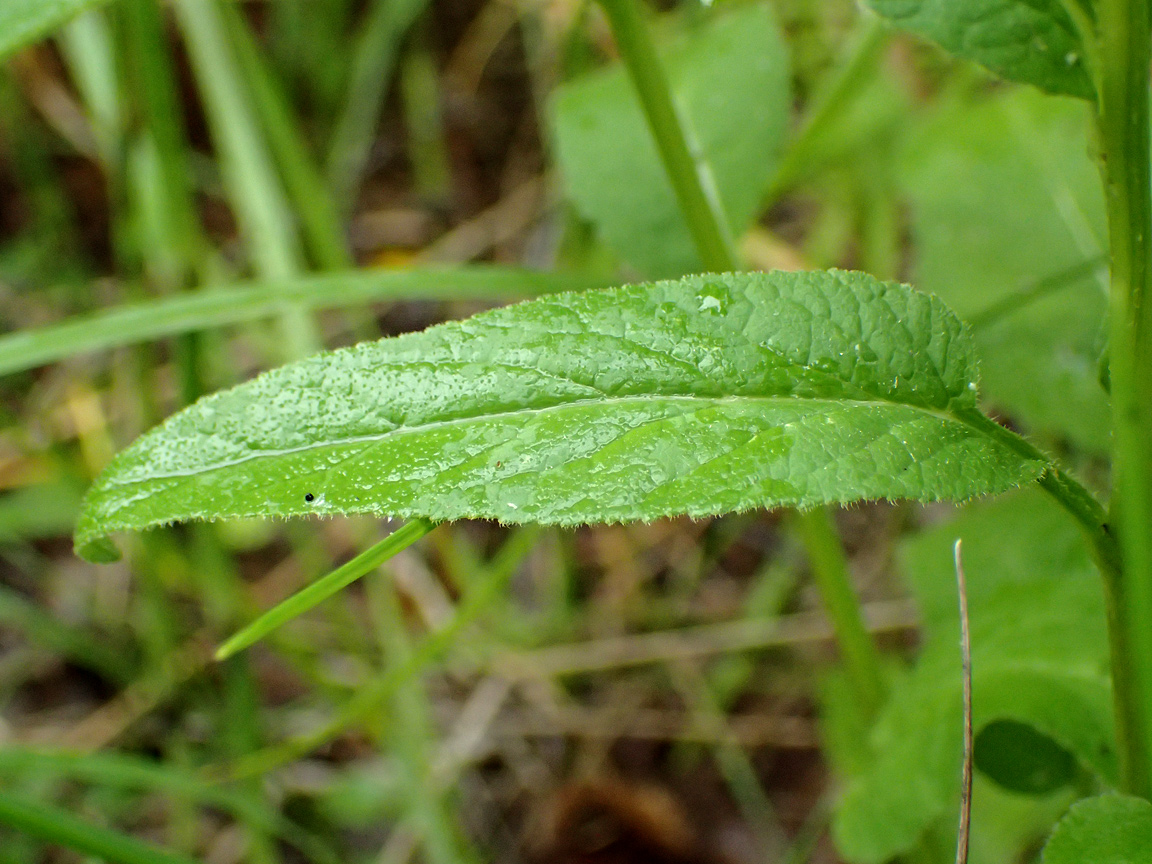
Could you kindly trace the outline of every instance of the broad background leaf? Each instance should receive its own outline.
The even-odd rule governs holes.
[[[1074,101],[1045,96],[1027,88],[1000,89],[979,103],[952,101],[917,137],[902,160],[901,181],[910,200],[915,253],[913,283],[939,296],[966,320],[1042,278],[1103,254],[1106,234],[1099,174],[1089,157],[1084,106]],[[1109,401],[1098,381],[1097,368],[1107,299],[1100,281],[1086,274],[1056,292],[976,331],[981,361],[982,393],[986,403],[1035,431],[1061,437],[1098,454],[1109,449]]]
[[[552,115],[559,159],[568,191],[580,211],[598,226],[608,244],[645,277],[671,277],[703,269],[633,89],[619,63],[561,86],[555,94]],[[773,162],[787,129],[790,105],[788,53],[768,5],[760,3],[718,16],[662,52],[675,95],[708,164],[731,228],[738,236],[755,217],[773,170]]]
[[[267,373],[246,385],[205,398],[142,438],[118,456],[90,491],[76,533],[82,554],[107,533],[188,519],[349,513],[565,524],[651,519],[674,514],[701,516],[753,508],[878,498],[961,499],[1011,488],[1035,478],[1044,469],[955,417],[975,412],[977,364],[965,328],[939,300],[895,283],[882,283],[862,273],[833,272],[711,275],[540,299],[408,335],[325,354]]]
[[[49,34],[78,13],[101,4],[108,0],[3,0],[0,4],[0,61],[12,53]]]
[[[880,862],[913,848],[932,825],[954,826],[959,790],[961,741],[961,685],[955,586],[950,546],[962,537],[972,626],[974,723],[977,733],[994,721],[1010,720],[1052,740],[1054,753],[1071,752],[1083,770],[1111,783],[1115,778],[1107,642],[1101,585],[1080,532],[1068,516],[1034,488],[966,509],[958,519],[904,543],[900,554],[924,619],[925,647],[912,674],[898,685],[872,732],[874,763],[850,783],[833,828],[844,857],[857,862]],[[998,861],[1005,861],[1043,834],[1063,793],[1058,789],[1037,801],[1030,820],[1018,810],[1014,844],[1000,844]],[[1040,766],[1056,776],[1060,766]]]
[[[1048,92],[1095,99],[1094,87],[1084,65],[1084,52],[1077,32],[1059,0],[865,0],[869,6],[897,26],[929,38],[951,53],[979,63],[1004,78],[1034,85]]]
[[[1152,853],[1152,804],[1141,798],[1112,794],[1108,794],[1084,800],[1074,805],[1057,826],[1045,847],[1042,858],[1044,864],[1145,864]]]

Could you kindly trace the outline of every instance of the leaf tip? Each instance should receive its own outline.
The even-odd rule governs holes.
[[[104,564],[116,562],[121,559],[121,553],[108,536],[97,536],[99,537],[82,539],[78,538],[75,544],[75,552],[82,559],[91,563]]]

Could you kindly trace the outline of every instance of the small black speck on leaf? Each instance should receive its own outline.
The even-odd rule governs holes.
[[[304,497],[305,501],[309,503],[313,501],[315,496],[311,493],[306,493]]]

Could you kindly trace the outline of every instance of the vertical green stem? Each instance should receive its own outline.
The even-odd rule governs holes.
[[[130,85],[135,91],[145,128],[154,141],[162,182],[169,243],[180,271],[165,288],[185,287],[191,280],[186,271],[197,269],[203,279],[208,245],[200,228],[191,181],[192,172],[187,157],[189,149],[183,118],[177,105],[178,89],[165,35],[161,9],[152,0],[131,0],[123,5],[125,22],[124,43],[131,72]]]
[[[449,202],[452,178],[441,105],[440,83],[434,58],[423,35],[424,28],[417,25],[400,70],[400,89],[408,141],[407,150],[417,193],[423,201],[438,203]]]
[[[195,282],[210,278],[209,246],[202,232],[191,183],[186,131],[177,101],[178,91],[160,7],[152,0],[130,0],[121,5],[123,19],[122,40],[128,90],[134,94],[144,128],[131,155],[141,167],[133,174],[140,248],[145,274],[163,292],[191,289]],[[201,334],[186,333],[175,339],[174,352],[179,375],[181,402],[191,403],[206,390],[201,367],[205,337]]]
[[[717,271],[730,271],[737,268],[737,257],[727,220],[723,213],[711,172],[674,101],[674,96],[645,22],[638,0],[599,0],[608,18],[619,50],[637,92],[662,161],[705,268]]]
[[[116,86],[117,59],[114,52],[113,35],[101,10],[91,10],[76,17],[63,28],[58,38],[64,60],[71,68],[71,75],[89,115],[100,156],[104,162],[106,171],[111,172],[118,167],[122,142],[122,106]]]
[[[692,136],[674,102],[670,85],[647,28],[638,0],[599,0],[607,15],[619,50],[640,99],[651,132],[705,268],[726,272],[739,267],[732,238],[713,183],[710,170],[698,148],[691,147]],[[868,722],[883,698],[882,673],[878,655],[865,628],[848,573],[843,549],[826,508],[819,508],[799,516],[812,570],[832,620],[863,719]]]
[[[857,706],[866,722],[870,721],[883,702],[884,688],[879,654],[864,624],[861,608],[851,582],[841,544],[827,508],[809,510],[796,513],[796,521],[805,544],[813,577],[817,584],[823,603],[831,620],[848,677],[856,697]]]
[[[1148,296],[1152,269],[1152,182],[1149,161],[1149,0],[1100,0],[1096,8],[1099,43],[1099,133],[1108,217],[1111,264],[1111,328],[1110,353],[1114,432],[1113,495],[1108,518],[1119,543],[1121,567],[1107,575],[1118,742],[1124,790],[1147,798],[1152,797],[1152,523],[1152,297]]]

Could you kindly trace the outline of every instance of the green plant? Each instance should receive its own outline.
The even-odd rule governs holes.
[[[987,100],[988,122],[970,134],[944,112],[907,146],[899,171],[917,210],[913,225],[924,250],[917,281],[944,300],[860,272],[742,273],[734,243],[770,196],[813,173],[836,147],[850,147],[851,106],[891,106],[891,94],[868,80],[881,39],[873,23],[787,152],[787,63],[777,24],[763,4],[723,10],[658,54],[636,0],[601,0],[626,66],[565,83],[555,97],[551,128],[573,201],[621,259],[643,276],[682,278],[545,297],[428,330],[302,360],[187,407],[117,457],[89,492],[75,532],[78,552],[95,561],[116,556],[107,534],[193,519],[366,513],[414,520],[224,645],[227,656],[364,573],[441,521],[479,517],[511,524],[566,525],[722,514],[772,506],[805,508],[797,520],[845,660],[824,694],[831,754],[849,782],[834,825],[841,851],[853,861],[948,854],[940,825],[955,795],[959,695],[947,546],[962,533],[973,587],[977,762],[993,805],[975,817],[1010,850],[1026,844],[1078,796],[1114,788],[1070,809],[1044,853],[1049,864],[1080,861],[1088,848],[1138,862],[1148,843],[1152,766],[1152,322],[1147,294],[1152,216],[1148,152],[1148,4],[1139,0],[962,3],[871,1],[876,12],[1010,78],[1090,103],[1103,167],[1104,202],[1060,142],[1044,166],[1069,186],[1062,198],[1087,227],[1078,233],[1053,215],[1014,160],[1045,162],[1004,143],[1025,126],[1035,148],[1082,124],[1077,110],[1019,90]],[[249,109],[234,103],[234,71],[205,52],[224,43],[223,26],[198,3],[177,4],[214,117],[262,284],[246,294],[177,298],[133,312],[0,341],[9,369],[65,355],[79,337],[101,346],[281,311],[287,353],[303,353],[317,338],[305,310],[338,302],[301,278],[301,254]],[[870,499],[963,500],[1036,485],[965,513],[956,525],[924,534],[901,547],[924,618],[926,648],[910,673],[888,674],[868,637],[823,505]],[[533,535],[519,533],[478,582],[450,625],[415,650],[396,640],[394,671],[354,697],[336,727],[389,701],[413,723],[404,740],[413,753],[421,748],[421,711],[397,696],[406,675],[433,656],[506,581]],[[989,400],[1041,435],[1057,435],[1091,454],[1112,453],[1112,495],[1106,509],[1059,456],[997,423],[979,405],[977,359],[985,361]],[[967,238],[945,229],[1006,187],[1017,193],[1017,216],[1038,241],[1035,260],[1011,229]],[[1112,405],[1095,380],[1103,302],[1089,293],[1061,294],[1095,276],[1102,252],[1090,226],[1106,217],[1110,280],[1105,361]],[[875,270],[892,269],[896,218],[878,206],[862,232]],[[313,736],[235,761],[233,776],[254,774],[324,739],[332,725]],[[330,208],[311,224],[308,246],[317,259],[341,262]],[[523,293],[571,287],[556,276],[529,283],[495,270],[461,277]],[[346,130],[332,185],[347,187],[347,164],[362,161],[364,134]],[[303,198],[321,188],[287,135],[275,160],[304,166],[294,187]],[[950,146],[975,179],[959,191],[933,165]],[[1013,281],[1045,277],[1017,297],[981,293],[1010,269]],[[745,84],[736,98],[714,99],[734,74]],[[376,40],[393,51],[400,23],[391,21]],[[29,35],[59,21],[29,12]],[[414,291],[434,290],[441,274],[423,273]],[[449,842],[431,854],[448,861],[458,854]],[[621,145],[606,159],[603,141],[612,133]],[[434,803],[420,810],[431,824],[441,819]],[[1045,381],[1061,394],[1036,398]],[[884,197],[861,182],[864,199]]]

